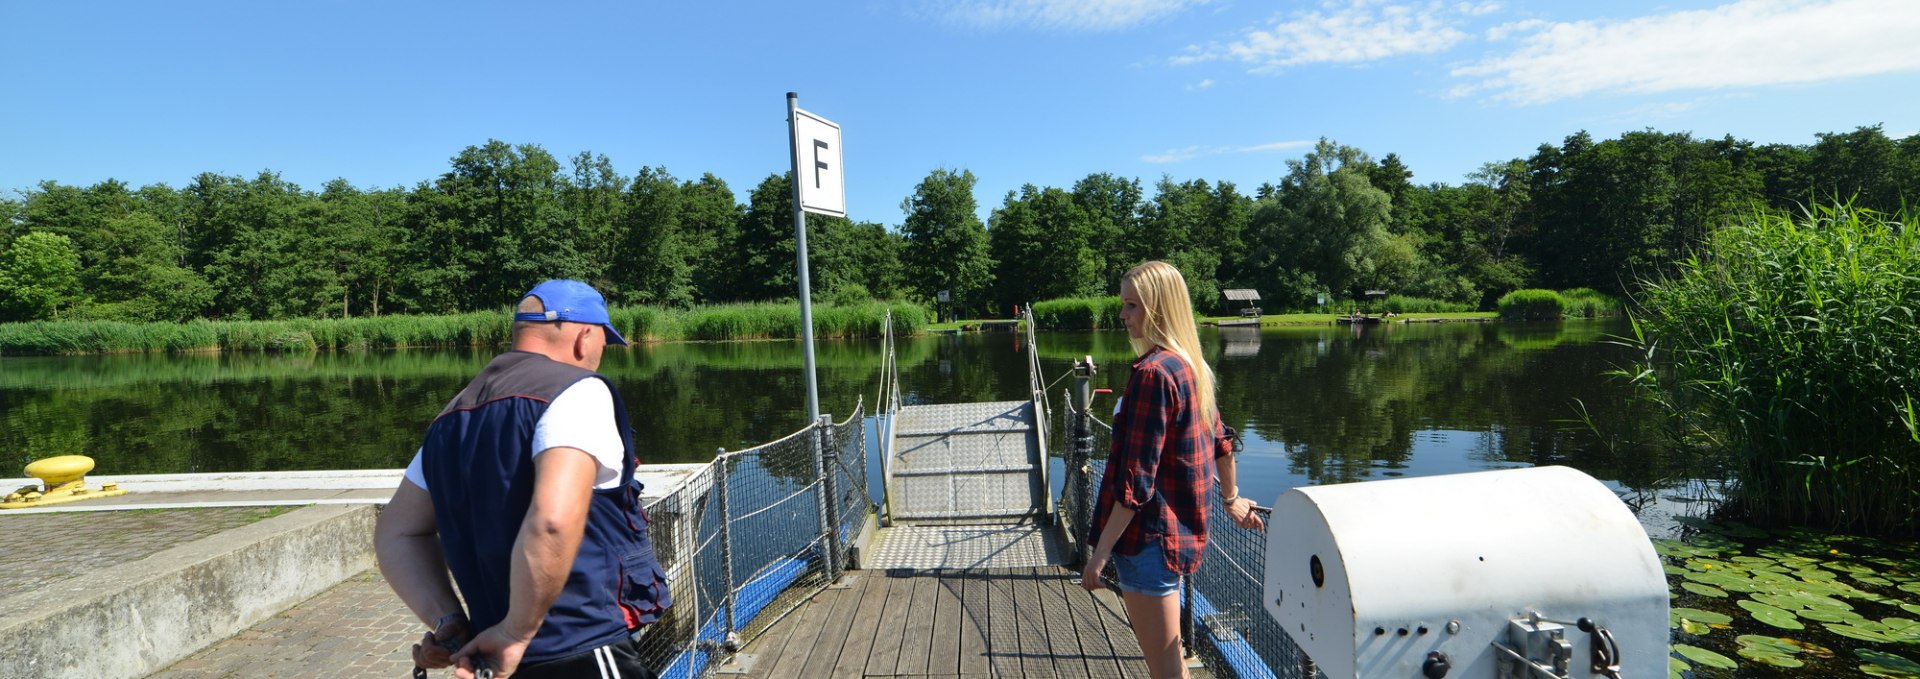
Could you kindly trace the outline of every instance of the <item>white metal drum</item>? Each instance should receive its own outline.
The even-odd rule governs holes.
[[[1668,593],[1662,566],[1637,518],[1610,489],[1586,474],[1566,467],[1544,467],[1297,488],[1277,499],[1269,528],[1264,595],[1267,610],[1329,677],[1528,677],[1607,677],[1607,665],[1630,677],[1664,676],[1668,660]],[[1595,646],[1612,656],[1595,658]]]

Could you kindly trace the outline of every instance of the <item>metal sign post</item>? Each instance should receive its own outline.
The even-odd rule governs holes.
[[[804,361],[808,422],[816,422],[820,416],[816,371],[805,212],[811,211],[832,216],[845,217],[844,179],[841,164],[840,128],[836,124],[797,108],[797,93],[789,92],[787,96],[792,167],[791,175],[793,215],[795,227],[799,292],[803,330]],[[809,161],[803,173],[802,159]]]

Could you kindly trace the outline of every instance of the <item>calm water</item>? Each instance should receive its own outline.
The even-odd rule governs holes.
[[[1600,339],[1622,329],[1595,321],[1545,324],[1393,324],[1356,331],[1341,327],[1206,330],[1203,337],[1220,377],[1220,400],[1226,419],[1247,435],[1243,475],[1262,488],[1541,464],[1568,464],[1628,487],[1645,487],[1669,474],[1650,447],[1632,445],[1623,385],[1600,376],[1626,355]],[[310,355],[0,357],[0,461],[15,463],[57,454],[91,454],[105,473],[149,473],[384,468],[404,466],[426,423],[491,355],[488,351],[409,351]],[[795,341],[656,345],[609,350],[602,371],[614,379],[629,405],[645,462],[706,462],[720,446],[735,449],[778,438],[804,421],[800,348]],[[1014,333],[910,338],[900,344],[901,377],[910,403],[1021,399],[1027,387],[1025,350]],[[870,402],[879,388],[878,342],[829,342],[818,344],[823,411],[845,416],[863,395]],[[1050,382],[1066,374],[1074,357],[1091,353],[1102,366],[1098,386],[1122,388],[1131,354],[1121,333],[1045,333],[1040,336],[1042,366]],[[1594,412],[1601,434],[1577,420],[1579,403]],[[1111,396],[1095,407],[1111,409]]]

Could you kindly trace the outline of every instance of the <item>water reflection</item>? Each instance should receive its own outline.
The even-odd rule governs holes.
[[[1206,330],[1203,338],[1220,376],[1220,401],[1226,420],[1247,434],[1242,467],[1246,480],[1275,493],[1290,486],[1542,464],[1567,464],[1628,486],[1644,487],[1675,474],[1639,434],[1619,383],[1599,377],[1626,356],[1598,339],[1625,329],[1572,320],[1563,324],[1426,324]],[[480,351],[395,351],[294,356],[221,355],[0,358],[0,460],[15,462],[67,452],[94,455],[104,472],[139,473],[399,467],[411,453],[425,424],[492,354]],[[706,461],[720,447],[736,449],[783,436],[804,421],[800,347],[795,341],[656,345],[609,351],[604,368],[627,399],[646,462]],[[900,371],[909,404],[1021,399],[1027,394],[1026,356],[1017,334],[912,337],[899,343]],[[879,386],[878,342],[834,341],[818,343],[822,409],[844,416],[861,396],[871,402]],[[1042,333],[1041,364],[1053,398],[1060,396],[1073,358],[1092,354],[1102,367],[1097,386],[1123,388],[1132,354],[1123,333]],[[1596,414],[1601,436],[1577,420],[1576,400]]]

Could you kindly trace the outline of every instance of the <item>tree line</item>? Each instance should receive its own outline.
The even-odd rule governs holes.
[[[1667,271],[1730,216],[1840,201],[1893,213],[1920,196],[1920,134],[1896,140],[1870,125],[1845,133],[1821,133],[1811,145],[1765,144],[1645,130],[1597,141],[1583,131],[1522,158],[1487,163],[1462,184],[1418,183],[1396,153],[1379,158],[1327,139],[1249,193],[1230,182],[1162,177],[1149,187],[1138,179],[1095,172],[1067,187],[1025,186],[1006,195],[983,224],[970,170],[933,169],[903,201],[899,224],[808,216],[813,288],[821,299],[905,298],[927,303],[948,291],[950,313],[997,316],[1026,301],[1114,292],[1119,276],[1139,261],[1162,258],[1183,269],[1201,310],[1223,310],[1222,288],[1257,288],[1269,309],[1308,309],[1320,299],[1353,300],[1374,289],[1488,307],[1503,293],[1528,286],[1626,292],[1634,279]],[[563,162],[539,146],[493,141],[461,150],[441,176],[406,188],[362,189],[341,178],[310,191],[265,170],[251,178],[203,172],[178,189],[161,183],[135,189],[114,179],[83,188],[47,181],[0,201],[0,321],[58,318],[152,321],[307,318],[458,312],[498,308],[541,278],[566,277],[592,281],[616,303],[674,307],[791,298],[796,294],[789,178],[771,173],[741,200],[712,173],[684,180],[657,166],[623,176],[605,156],[582,152]]]

